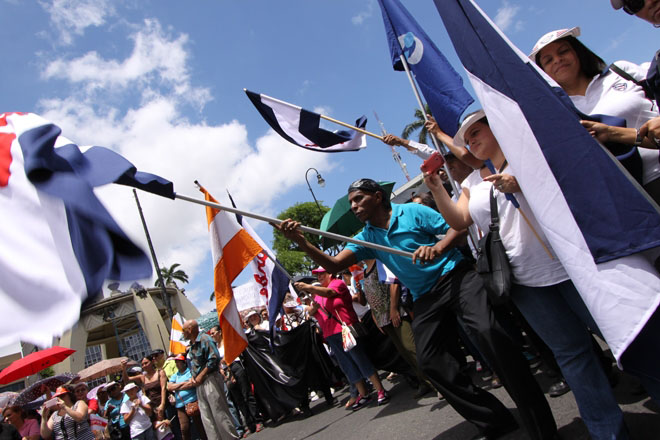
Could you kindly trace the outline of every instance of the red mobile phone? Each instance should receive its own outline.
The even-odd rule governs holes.
[[[440,168],[444,165],[445,161],[442,155],[435,151],[430,157],[425,160],[420,168],[424,173],[433,174],[437,173]]]

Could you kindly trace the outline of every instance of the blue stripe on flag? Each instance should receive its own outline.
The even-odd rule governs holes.
[[[72,246],[86,283],[88,294],[92,295],[100,292],[105,279],[128,280],[147,278],[152,274],[151,264],[145,253],[130,240],[96,197],[93,191],[95,186],[118,181],[138,187],[156,189],[159,194],[173,197],[172,183],[156,176],[137,172],[132,164],[116,153],[96,146],[83,155],[75,144],[54,148],[55,142],[62,130],[51,123],[23,132],[18,138],[25,160],[25,173],[38,190],[62,200],[66,210],[67,220]]]
[[[567,109],[547,83],[529,63],[525,63],[469,0],[434,0],[456,50],[466,70],[497,91],[517,102],[534,134],[595,261],[599,263],[640,252],[660,245],[660,216],[654,207],[603,149],[579,123],[579,119]]]
[[[452,136],[456,133],[459,123],[459,118],[465,110],[474,100],[463,86],[463,81],[444,56],[411,15],[398,0],[379,0],[382,11],[386,34],[388,41],[394,70],[404,70],[400,58],[403,52],[434,117],[442,130]]]

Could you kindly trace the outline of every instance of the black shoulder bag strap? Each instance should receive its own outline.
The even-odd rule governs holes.
[[[646,98],[653,102],[655,97],[654,94],[646,80],[638,80],[628,73],[613,63],[607,68],[610,70],[625,79],[632,82],[641,87],[644,91]]]

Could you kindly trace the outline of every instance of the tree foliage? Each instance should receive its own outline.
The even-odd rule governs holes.
[[[297,245],[284,237],[280,232],[274,229],[274,236],[273,249],[278,259],[286,270],[292,275],[301,274],[308,274],[317,265],[303,252],[298,250]],[[315,202],[304,202],[302,203],[297,203],[281,212],[277,217],[282,220],[290,218],[299,222],[303,225],[314,228],[319,228],[323,216],[330,208],[320,203],[321,213]],[[305,237],[315,246],[322,247],[321,236],[304,233]]]
[[[424,125],[425,123],[424,114],[418,109],[416,109],[414,114],[415,120],[409,124],[404,127],[401,137],[404,139],[409,139],[412,134],[417,130],[419,130],[418,141],[423,144],[427,144],[427,137],[428,133]],[[431,114],[430,108],[427,103],[425,105],[425,110],[427,114]]]
[[[161,267],[159,270],[165,286],[172,284],[178,288],[176,281],[179,281],[183,283],[188,283],[189,281],[188,276],[183,270],[177,269],[181,264],[175,263],[168,268],[166,267]],[[155,286],[160,288],[161,284],[159,279],[156,279]]]

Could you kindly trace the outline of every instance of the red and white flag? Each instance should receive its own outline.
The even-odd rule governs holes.
[[[214,265],[214,290],[219,322],[222,331],[225,348],[225,360],[229,365],[247,346],[247,339],[245,335],[231,286],[233,281],[241,272],[262,250],[261,246],[238,224],[234,215],[211,207],[206,207],[207,218],[210,236],[212,256]],[[218,203],[204,188],[200,187],[207,201]]]

